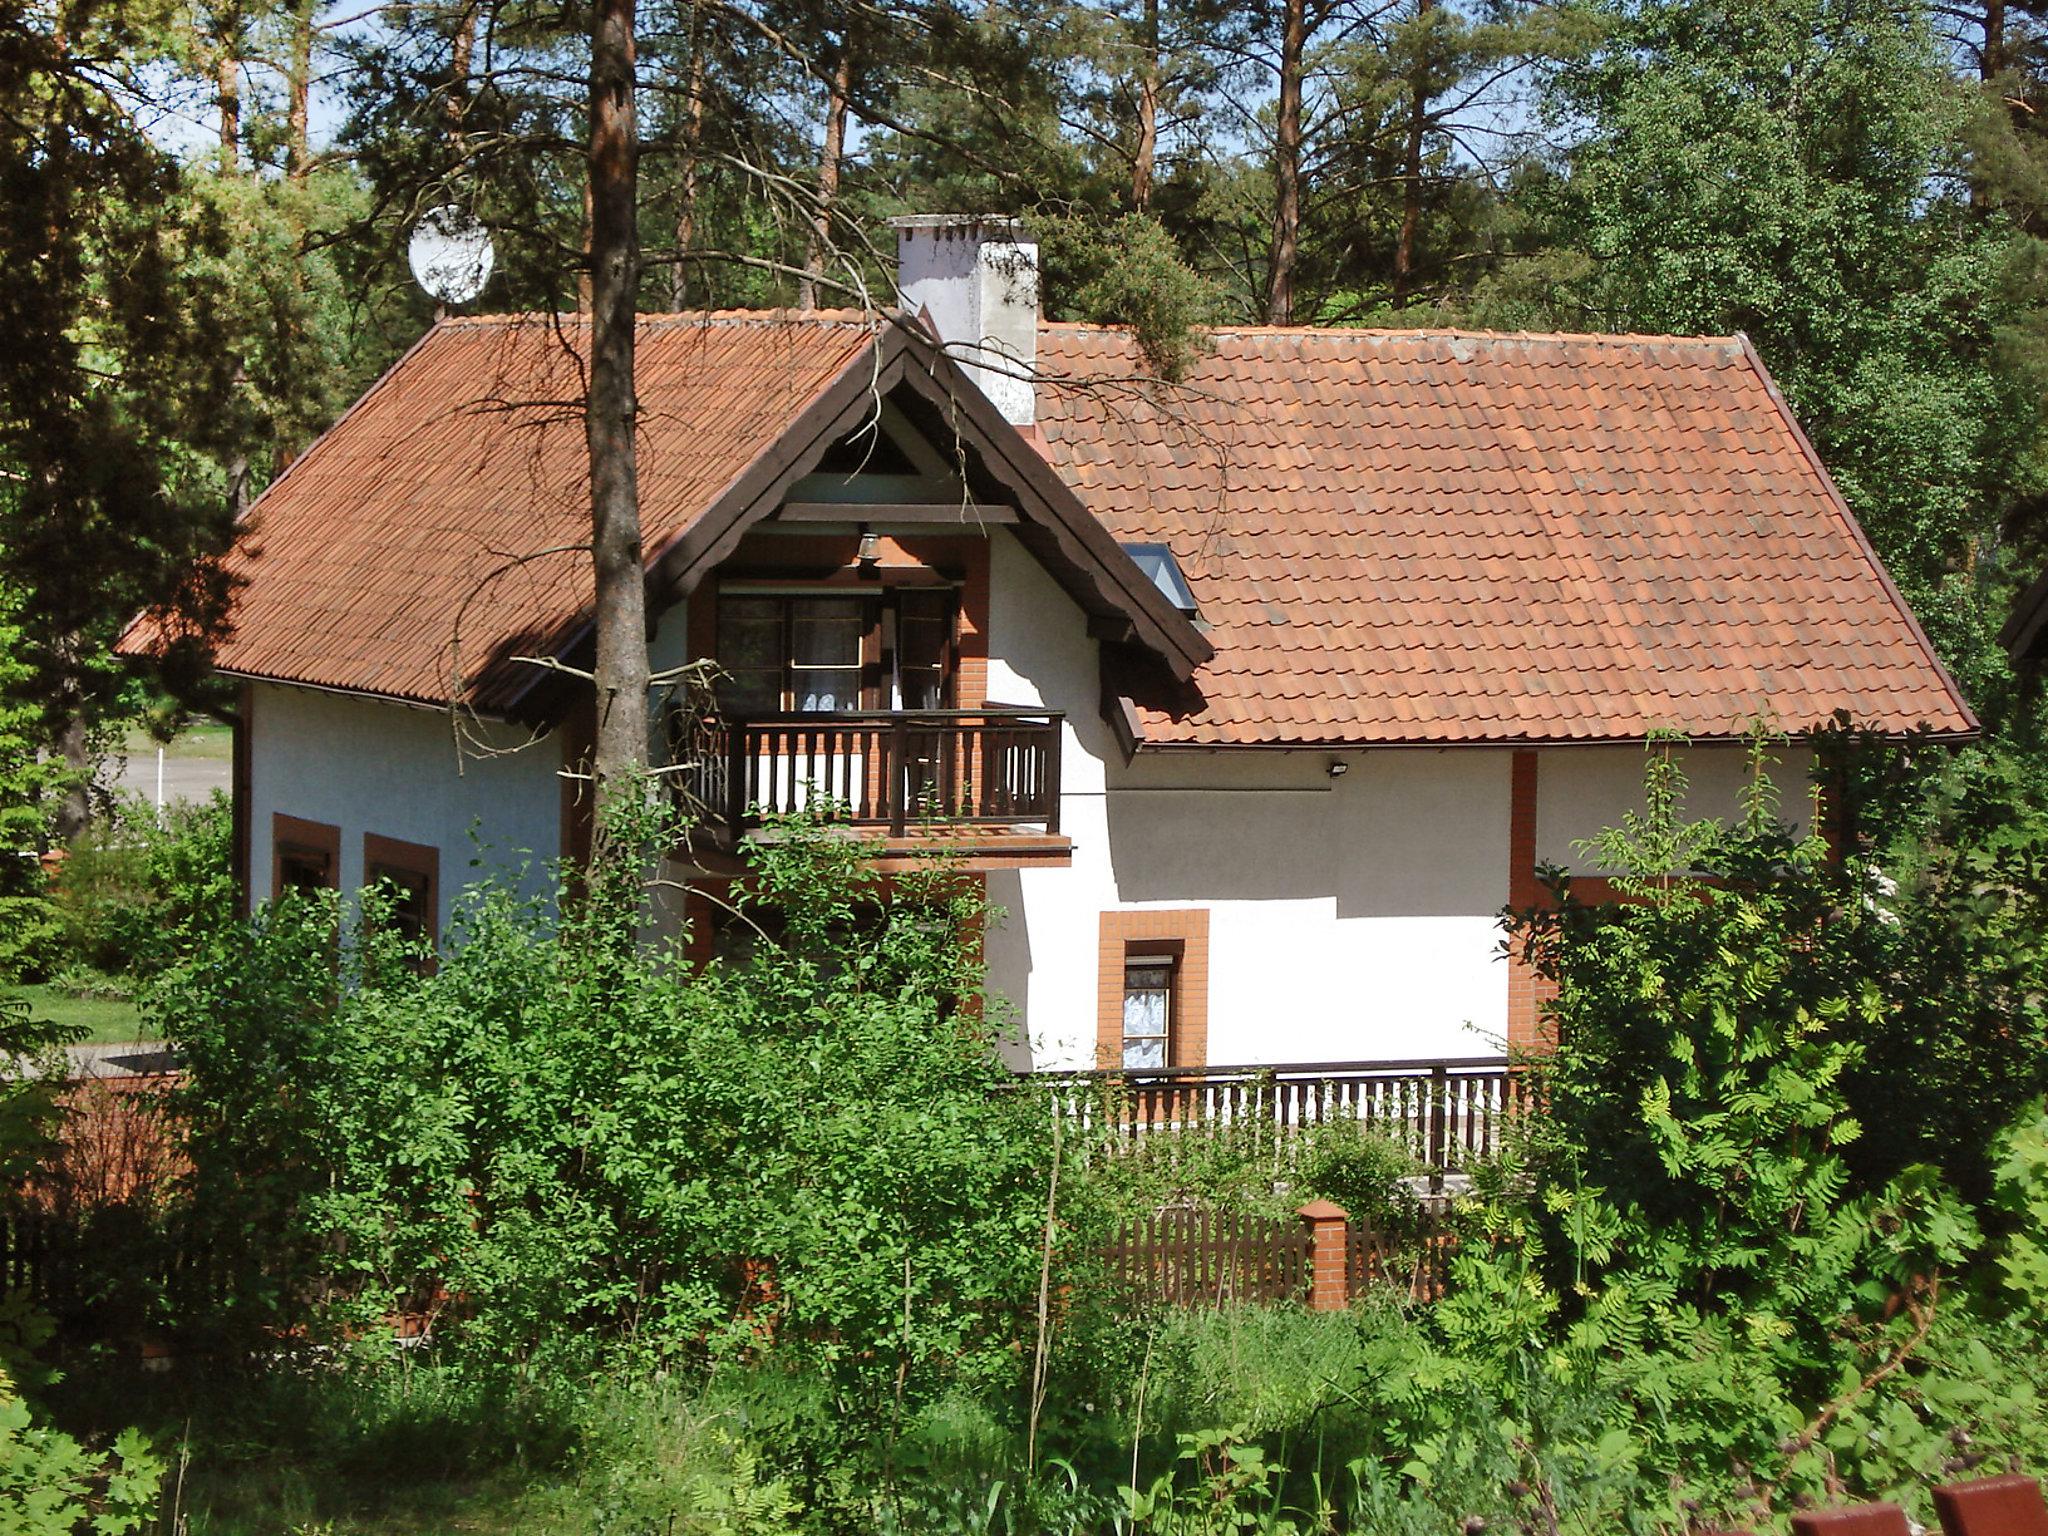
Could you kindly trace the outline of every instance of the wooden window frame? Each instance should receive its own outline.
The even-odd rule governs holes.
[[[325,855],[327,863],[327,878],[322,888],[338,892],[340,888],[340,862],[341,832],[337,825],[317,822],[274,811],[272,819],[272,869],[271,896],[274,901],[285,895],[284,868],[287,848]]]
[[[896,661],[902,642],[901,595],[906,592],[949,594],[941,665],[942,708],[959,708],[964,602],[961,583],[940,577],[905,579],[893,568],[885,585],[850,585],[835,581],[810,582],[735,578],[721,582],[716,595],[720,611],[711,624],[711,654],[722,661],[723,605],[728,599],[769,599],[780,604],[779,714],[802,713],[795,706],[802,669],[794,661],[795,604],[808,599],[855,599],[863,605],[857,710],[869,713],[892,707],[890,699],[900,681]]]
[[[363,883],[366,888],[375,885],[379,868],[419,877],[425,881],[425,937],[430,945],[438,945],[440,938],[438,920],[441,892],[439,876],[439,849],[431,845],[424,845],[367,832],[363,839]]]
[[[1169,1068],[1179,1064],[1179,1038],[1182,1033],[1181,998],[1184,989],[1180,978],[1185,952],[1184,941],[1170,940],[1127,945],[1124,960],[1124,997],[1123,1024],[1128,1024],[1133,972],[1140,970],[1165,971],[1165,1011],[1160,1065]],[[1127,1071],[1148,1069],[1131,1066],[1128,1059],[1132,1038],[1126,1026],[1122,1031],[1118,1066]]]
[[[1151,956],[1174,957],[1169,1003],[1168,1068],[1196,1067],[1208,1064],[1209,910],[1197,908],[1102,912],[1099,921],[1097,1065],[1114,1071],[1123,1067],[1123,1012],[1127,968],[1133,959]]]

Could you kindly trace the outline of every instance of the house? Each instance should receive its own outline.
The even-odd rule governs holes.
[[[1746,339],[1221,328],[1183,380],[1158,379],[1125,331],[1038,321],[1034,248],[1006,221],[921,219],[899,226],[901,313],[723,313],[646,318],[639,344],[641,486],[654,666],[713,656],[724,670],[719,713],[686,726],[704,836],[684,862],[700,883],[742,873],[756,815],[836,798],[884,868],[936,843],[954,849],[1007,915],[984,939],[992,986],[1015,1007],[1019,1066],[1320,1062],[1472,1056],[1535,1038],[1532,981],[1499,953],[1499,909],[1536,900],[1542,863],[1590,871],[1576,846],[1638,803],[1645,737],[1682,731],[1694,814],[1731,811],[1755,721],[1791,734],[1780,775],[1800,816],[1801,734],[1842,710],[1870,728],[1965,738],[1976,724]],[[586,330],[569,316],[444,319],[256,502],[230,564],[243,584],[217,666],[243,688],[236,756],[239,848],[253,900],[293,886],[398,881],[421,928],[445,932],[454,894],[480,864],[539,889],[544,862],[584,848],[589,825],[572,776],[592,737],[589,692],[540,661],[588,659],[591,589],[578,377]],[[714,905],[698,902],[692,942],[715,945]]]

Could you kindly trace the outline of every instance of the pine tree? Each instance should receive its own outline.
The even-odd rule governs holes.
[[[25,655],[24,633],[17,619],[21,599],[0,584],[0,981],[17,980],[44,956],[57,933],[56,917],[45,893],[41,857],[48,849],[56,797],[64,782],[63,766],[44,757],[38,749],[38,710],[17,693],[34,675]]]

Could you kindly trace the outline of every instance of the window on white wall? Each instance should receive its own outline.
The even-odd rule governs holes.
[[[1126,960],[1124,981],[1122,1065],[1127,1069],[1160,1069],[1170,1064],[1175,960],[1167,955],[1133,955]]]

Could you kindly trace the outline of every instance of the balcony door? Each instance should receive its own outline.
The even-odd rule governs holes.
[[[717,660],[726,674],[719,695],[726,712],[743,717],[785,714],[837,714],[883,710],[926,710],[952,707],[955,605],[950,587],[903,587],[860,592],[727,590],[718,599]]]

